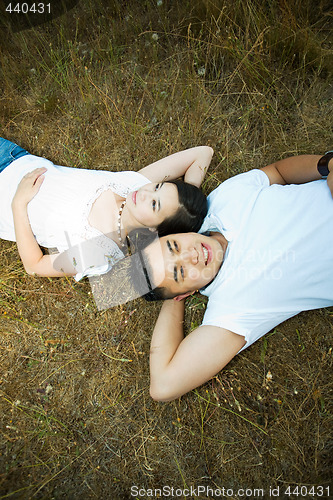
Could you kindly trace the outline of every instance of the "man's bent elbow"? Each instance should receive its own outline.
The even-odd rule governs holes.
[[[150,387],[150,395],[153,400],[160,402],[166,402],[174,400],[177,396],[173,395],[171,391],[166,387],[159,386],[155,384],[151,384]]]
[[[28,266],[23,265],[25,270],[28,275],[36,277],[37,275],[36,271],[32,268]]]

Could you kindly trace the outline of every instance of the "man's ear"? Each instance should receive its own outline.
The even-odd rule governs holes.
[[[192,291],[194,292],[188,292],[184,294],[180,295],[179,295],[175,297],[174,298],[175,301],[180,301],[186,298],[196,292],[197,291]]]

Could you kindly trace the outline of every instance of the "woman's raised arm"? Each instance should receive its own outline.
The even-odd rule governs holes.
[[[159,182],[168,181],[183,177],[185,181],[194,185],[200,187],[207,170],[209,166],[214,152],[212,148],[208,146],[198,146],[179,152],[173,154],[157,161],[141,169],[139,172],[146,177],[152,182]]]

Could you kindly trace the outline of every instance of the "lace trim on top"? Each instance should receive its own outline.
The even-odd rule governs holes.
[[[94,239],[97,245],[104,250],[107,264],[108,262],[108,270],[118,261],[124,257],[124,254],[115,241],[107,236],[96,228],[89,224],[88,218],[93,204],[100,195],[106,190],[111,189],[116,194],[124,198],[128,195],[132,188],[131,186],[124,186],[124,184],[113,182],[108,182],[97,188],[86,202],[81,218],[82,224],[82,230],[79,236],[84,240]],[[83,273],[84,276],[87,273]]]
[[[88,238],[85,236],[85,239],[91,238],[90,237],[90,233],[94,237],[98,235],[105,235],[96,228],[90,225],[88,219],[93,204],[102,193],[109,189],[114,193],[121,197],[126,198],[132,188],[131,186],[126,187],[122,184],[114,182],[110,182],[98,187],[91,195],[89,199],[87,200],[86,205],[82,214],[82,223],[84,234],[85,235],[88,235]]]

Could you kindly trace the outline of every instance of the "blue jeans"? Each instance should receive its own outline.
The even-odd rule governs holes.
[[[29,153],[25,150],[16,144],[12,142],[2,138],[0,138],[0,173],[11,163],[15,160]]]

